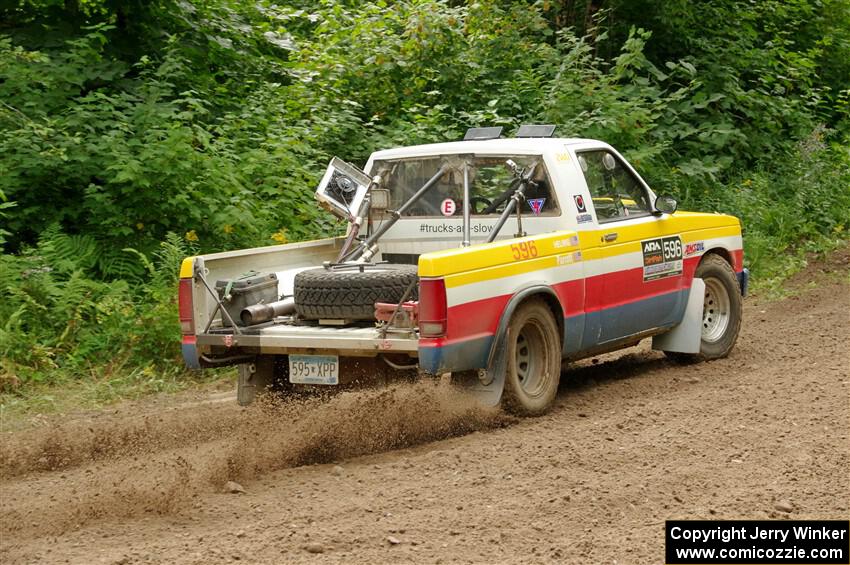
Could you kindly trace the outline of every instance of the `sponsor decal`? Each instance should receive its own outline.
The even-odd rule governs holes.
[[[684,256],[688,257],[700,254],[705,250],[704,242],[703,241],[687,243],[684,248]]]
[[[642,241],[641,246],[643,261],[643,278],[644,282],[668,277],[681,275],[684,255],[680,236],[672,236]]]
[[[452,216],[455,212],[457,208],[455,202],[451,198],[447,198],[442,201],[440,206],[440,210],[444,216]]]
[[[539,216],[542,210],[543,206],[545,202],[545,198],[539,198],[535,199],[529,199],[528,203],[532,211],[535,216]]]
[[[566,239],[561,239],[553,241],[553,247],[557,249],[565,247],[577,246],[579,241],[578,236],[574,235]]]
[[[579,250],[570,254],[560,255],[558,257],[558,265],[566,265],[571,264],[582,261],[582,254]]]
[[[566,152],[562,152],[556,153],[556,161],[559,163],[565,163],[570,161],[570,157],[569,152],[565,151]]]
[[[233,343],[233,336],[231,335],[225,335],[223,339],[225,347],[229,348],[232,347]]]
[[[591,214],[584,213],[586,214],[580,214],[576,216],[576,220],[578,224],[589,223],[587,222],[592,222],[593,219]]]
[[[586,205],[582,195],[574,195],[574,199],[577,210],[580,213],[586,213]]]

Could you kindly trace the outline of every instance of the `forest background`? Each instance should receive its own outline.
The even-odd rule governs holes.
[[[161,0],[1,0],[0,5],[0,377],[0,400],[6,408],[20,402],[56,403],[58,389],[77,387],[93,402],[186,386],[194,378],[181,367],[175,297],[178,261],[189,254],[287,242],[342,232],[343,227],[316,207],[311,193],[333,154],[360,165],[375,148],[460,139],[468,126],[503,125],[509,133],[521,123],[557,123],[559,135],[601,138],[624,152],[656,191],[678,197],[681,208],[734,213],[744,221],[746,260],[758,289],[773,290],[812,253],[827,253],[847,240],[850,226],[850,3],[845,0],[499,0],[321,1]]]

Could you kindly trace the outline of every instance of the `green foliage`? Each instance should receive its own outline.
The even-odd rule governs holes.
[[[847,237],[850,190],[850,5],[844,0],[720,0],[713,2],[609,0],[594,2],[491,0],[460,2],[445,0],[240,2],[236,0],[21,0],[0,6],[0,245],[0,285],[8,298],[0,303],[0,376],[7,384],[104,374],[138,374],[178,366],[174,279],[180,255],[297,240],[339,232],[343,226],[316,207],[311,193],[332,154],[361,164],[373,149],[459,139],[468,126],[553,122],[562,136],[602,138],[626,153],[657,192],[676,195],[682,208],[719,210],[743,217],[747,260],[757,275],[784,271],[781,252],[823,248]]]
[[[62,376],[103,378],[135,367],[172,373],[180,365],[179,326],[174,312],[178,269],[181,259],[195,251],[177,236],[170,233],[150,260],[139,252],[125,253],[138,267],[128,280],[116,279],[105,281],[99,275],[103,258],[110,256],[95,240],[87,236],[68,236],[51,227],[35,246],[16,255],[0,254],[0,285],[7,299],[0,303],[0,388],[12,388]]]
[[[7,236],[11,236],[11,232],[4,227],[7,221],[6,219],[9,214],[8,210],[16,206],[16,202],[9,202],[2,191],[0,191],[0,218],[3,222],[0,226],[0,250],[5,246]]]
[[[32,1],[6,11],[7,27],[0,30],[0,195],[18,207],[4,218],[6,248],[14,252],[54,224],[69,234],[84,234],[106,244],[151,252],[168,232],[185,233],[207,250],[314,237],[340,228],[312,202],[311,189],[328,159],[335,153],[359,163],[378,147],[457,139],[468,126],[543,121],[558,123],[561,134],[603,138],[627,153],[655,183],[662,185],[694,184],[681,193],[686,203],[706,196],[697,184],[729,183],[741,169],[761,168],[793,151],[793,145],[823,123],[841,140],[849,133],[850,8],[841,0],[752,2],[725,0],[704,6],[681,1],[613,0],[579,8],[573,3],[484,0],[467,4],[435,0],[355,3],[340,1],[248,4],[231,0],[203,2]]]
[[[696,205],[704,209],[734,214],[740,217],[745,228],[745,257],[751,269],[768,277],[784,270],[797,259],[794,252],[811,252],[831,248],[848,239],[850,226],[850,148],[844,143],[830,142],[827,131],[819,127],[806,138],[799,141],[785,154],[770,162],[761,163],[758,167],[739,175],[727,184],[716,184],[712,192],[703,192]]]

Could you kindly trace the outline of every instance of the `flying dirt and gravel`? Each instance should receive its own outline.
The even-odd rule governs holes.
[[[547,416],[518,420],[496,410],[479,408],[445,384],[424,382],[239,408],[230,393],[153,400],[80,415],[54,417],[26,425],[6,426],[0,446],[0,560],[4,563],[530,563],[537,562],[646,564],[663,562],[665,519],[846,519],[850,514],[850,253],[846,248],[811,266],[788,283],[792,295],[781,300],[747,299],[741,338],[729,358],[695,365],[676,365],[644,345],[566,367],[556,405]]]

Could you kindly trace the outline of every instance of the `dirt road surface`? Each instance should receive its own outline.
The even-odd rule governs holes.
[[[3,434],[0,448],[0,559],[4,563],[548,563],[662,564],[665,519],[850,518],[850,263],[847,249],[792,280],[798,294],[780,301],[748,300],[739,345],[728,359],[691,366],[674,365],[645,344],[616,355],[578,363],[564,373],[556,407],[545,417],[521,420],[475,408],[448,388],[427,383],[350,393],[273,407],[242,409],[218,397],[202,403],[136,404],[94,414],[61,418]]]

